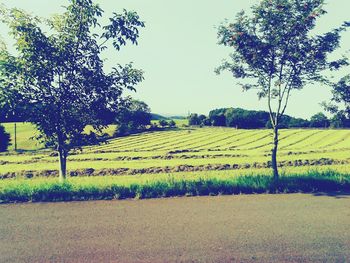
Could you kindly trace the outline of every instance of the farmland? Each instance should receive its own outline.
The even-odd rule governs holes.
[[[96,146],[85,147],[82,151],[72,152],[68,160],[68,171],[71,176],[100,175],[106,176],[113,175],[171,174],[178,173],[183,175],[197,173],[216,174],[221,173],[236,175],[260,173],[268,174],[270,165],[270,154],[272,135],[270,130],[240,130],[228,128],[180,128],[175,130],[143,133],[109,140],[108,143]],[[348,171],[350,166],[350,130],[316,130],[290,129],[280,131],[279,167],[284,174],[318,170],[324,171],[330,169],[344,173]],[[57,156],[51,151],[43,149],[32,140],[29,140],[29,133],[35,129],[29,124],[19,125],[18,142],[19,149],[28,150],[19,154],[12,152],[0,155],[0,174],[3,178],[18,177],[56,176],[58,164]],[[111,134],[112,128],[108,128]],[[7,129],[11,128],[8,124]]]

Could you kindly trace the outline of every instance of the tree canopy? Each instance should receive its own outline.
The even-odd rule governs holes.
[[[350,127],[350,74],[342,78],[335,84],[333,86],[332,92],[333,96],[330,103],[322,102],[325,109],[334,114],[334,127]]]
[[[229,59],[216,69],[217,73],[227,69],[236,78],[247,80],[241,84],[244,90],[256,89],[259,98],[266,98],[272,126],[274,130],[274,146],[272,152],[272,162],[275,178],[278,178],[277,163],[276,159],[278,144],[278,125],[286,109],[292,91],[301,89],[307,84],[314,83],[331,84],[329,80],[324,73],[330,70],[335,70],[347,64],[347,60],[343,58],[330,60],[328,55],[335,51],[339,46],[342,33],[350,23],[346,23],[330,31],[319,35],[310,33],[315,29],[317,19],[326,13],[324,6],[325,0],[262,0],[251,8],[251,13],[241,12],[237,15],[235,21],[222,24],[218,30],[218,39],[220,45],[231,47],[232,52]]]
[[[124,89],[135,90],[134,86],[143,79],[142,71],[133,68],[132,64],[123,65],[117,64],[108,73],[104,67],[104,61],[101,57],[102,52],[108,48],[107,43],[111,41],[115,49],[120,50],[128,41],[136,45],[139,34],[138,28],[145,26],[136,13],[123,10],[121,14],[114,13],[107,24],[102,26],[99,20],[103,14],[103,10],[91,0],[70,0],[64,12],[47,19],[37,17],[15,8],[11,9],[1,8],[1,21],[9,26],[10,33],[15,40],[16,54],[11,56],[4,46],[1,51],[1,63],[7,66],[1,68],[7,84],[1,86],[2,93],[9,86],[14,87],[25,103],[31,110],[27,120],[35,124],[41,132],[41,138],[55,146],[59,153],[61,164],[60,174],[64,179],[66,172],[65,164],[69,150],[80,145],[80,139],[86,125],[93,125],[95,129],[100,130],[106,124],[101,117],[101,113],[107,110],[116,111],[122,107],[126,100],[122,95]],[[48,32],[43,31],[45,26],[50,28]]]

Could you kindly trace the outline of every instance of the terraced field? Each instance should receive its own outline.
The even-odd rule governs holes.
[[[254,173],[258,170],[268,172],[270,165],[270,154],[272,135],[270,130],[239,130],[228,128],[186,128],[177,130],[145,133],[111,140],[106,144],[84,148],[82,152],[76,152],[69,156],[68,163],[68,169],[71,176],[98,175],[121,175],[177,173],[182,174],[208,172],[228,171],[232,174]],[[309,130],[294,129],[280,131],[280,138],[279,165],[284,173],[312,170],[321,170],[330,169],[345,172],[350,171],[350,130]],[[0,174],[2,178],[18,177],[53,176],[57,175],[57,157],[51,152],[47,150],[37,150],[20,154],[13,153],[0,155]]]

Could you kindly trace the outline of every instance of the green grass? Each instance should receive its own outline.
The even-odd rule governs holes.
[[[29,123],[17,123],[17,149],[19,150],[32,151],[41,149],[45,148],[43,144],[38,142],[34,137],[35,137],[39,134],[36,128],[33,124]],[[10,152],[14,150],[15,135],[14,123],[5,123],[1,124],[5,127],[5,129],[10,135],[12,145],[9,148]],[[112,136],[116,127],[115,125],[111,125],[102,131]],[[93,127],[88,126],[85,130],[86,133],[89,133],[90,131],[94,131]]]
[[[38,135],[38,132],[33,124],[29,123],[17,123],[17,148],[21,150],[30,150],[28,151],[36,150],[40,149],[44,147],[44,145],[38,142],[34,137]],[[12,145],[9,148],[9,150],[14,150],[15,137],[14,136],[15,132],[14,131],[14,123],[5,123],[1,124],[5,127],[6,133],[7,131],[10,135]]]
[[[136,181],[130,177],[113,177],[71,178],[64,183],[60,183],[53,179],[43,179],[43,178],[27,180],[22,179],[8,180],[4,180],[0,187],[0,203],[19,202],[62,201],[81,200],[117,199],[132,198],[153,198],[177,196],[220,195],[266,193],[290,193],[301,192],[305,193],[316,192],[343,191],[350,191],[350,175],[331,171],[321,172],[315,171],[302,174],[292,174],[282,177],[277,183],[273,181],[271,175],[261,174],[238,176],[195,176],[183,177],[175,175],[165,175],[146,178],[136,178]]]

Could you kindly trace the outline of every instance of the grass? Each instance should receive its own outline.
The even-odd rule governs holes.
[[[307,173],[297,174],[290,174],[286,176],[282,176],[278,182],[274,182],[270,174],[245,175],[237,176],[191,176],[187,177],[169,174],[160,176],[138,178],[126,177],[111,177],[71,178],[64,183],[60,183],[56,180],[51,178],[43,178],[27,180],[23,179],[4,180],[0,187],[0,203],[23,202],[60,201],[83,200],[118,199],[133,198],[152,198],[180,196],[221,195],[267,193],[290,193],[301,192],[305,193],[316,192],[343,191],[350,191],[350,174],[346,174],[330,171],[321,172],[317,171],[311,171]]]
[[[33,137],[37,136],[38,132],[33,124],[29,123],[17,123],[17,145],[18,149],[30,151],[41,149],[45,146],[44,145],[40,143],[37,142]],[[14,123],[3,123],[2,125],[4,126],[6,131],[10,134],[11,138],[11,142],[12,144],[9,148],[10,151],[14,150],[14,140],[15,142],[14,135]]]
[[[58,161],[56,156],[52,156],[50,150],[40,150],[31,145],[34,141],[28,140],[34,133],[34,126],[26,123],[18,125],[18,136],[19,148],[23,145],[32,150],[19,153],[10,152],[0,155],[0,177],[8,179],[0,180],[0,202],[41,201],[136,198],[162,197],[171,196],[233,194],[244,193],[306,192],[321,191],[349,191],[350,151],[350,130],[304,130],[300,129],[280,130],[280,149],[278,153],[278,159],[282,176],[278,184],[273,183],[269,167],[272,137],[270,130],[238,130],[230,128],[184,128],[177,130],[150,132],[112,139],[107,144],[85,147],[82,152],[75,152],[70,155],[67,163],[69,172],[73,177],[69,177],[66,183],[59,184],[57,178]],[[109,127],[105,132],[112,132],[115,127]],[[5,124],[6,129],[10,129],[13,124]],[[87,127],[86,132],[92,129]]]
[[[265,168],[270,159],[271,140],[271,130],[238,130],[230,128],[193,128],[173,131],[149,132],[110,140],[108,144],[84,148],[82,151],[68,157],[68,170],[73,172],[84,169],[91,169],[98,171],[109,169],[126,169],[131,170],[157,168],[157,172],[173,172],[180,166],[225,166],[231,169],[234,165],[247,166],[256,164]],[[319,167],[329,164],[343,164],[343,169],[350,169],[350,130],[312,130],[293,129],[289,130],[281,130],[280,139],[280,147],[278,159],[282,165],[294,166]],[[20,154],[12,152],[0,155],[0,176],[12,173],[22,175],[27,172],[45,174],[45,171],[57,170],[58,164],[57,156],[50,156],[50,151],[39,150]],[[17,126],[25,132],[19,138],[24,141],[25,137],[30,137],[29,130],[34,128],[30,124],[24,123]],[[112,132],[114,127],[109,127],[107,131]],[[91,129],[87,126],[87,132]],[[324,160],[328,160],[325,164]]]
[[[39,134],[36,128],[33,124],[29,123],[16,123],[17,129],[17,146],[19,150],[32,151],[39,150],[44,148],[44,144],[40,143],[34,138]],[[9,148],[10,152],[14,150],[15,133],[14,130],[14,123],[2,123],[6,130],[10,135],[12,145]],[[110,126],[103,130],[103,132],[113,136],[116,126],[111,124]],[[94,131],[93,127],[88,126],[85,130],[86,133],[89,133],[90,131]]]

